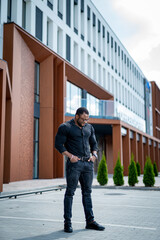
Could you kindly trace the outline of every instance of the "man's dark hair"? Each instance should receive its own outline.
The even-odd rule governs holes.
[[[76,115],[80,115],[84,113],[88,115],[89,115],[89,111],[84,107],[81,107],[77,109],[76,114]]]

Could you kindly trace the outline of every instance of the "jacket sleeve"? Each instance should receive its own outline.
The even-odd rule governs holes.
[[[55,138],[55,147],[60,153],[64,153],[63,152],[68,150],[65,148],[65,144],[67,139],[67,126],[65,124],[61,124],[58,129],[58,131]]]
[[[95,135],[95,131],[92,125],[91,126],[91,135],[89,139],[90,146],[91,148],[91,152],[96,151],[98,151],[98,146]]]

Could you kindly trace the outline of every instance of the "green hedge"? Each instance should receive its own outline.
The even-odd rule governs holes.
[[[139,162],[136,163],[137,173],[139,177],[141,174],[141,168]]]
[[[123,167],[122,167],[119,155],[118,156],[118,157],[115,168],[114,169],[114,173],[113,177],[114,183],[117,187],[118,186],[124,185],[123,172]]]
[[[108,183],[108,171],[107,167],[106,158],[104,152],[103,153],[102,158],[98,166],[98,170],[97,179],[100,185],[104,185]]]
[[[158,175],[158,171],[157,166],[155,160],[153,164],[154,173],[157,178]]]
[[[129,167],[128,166],[129,171],[128,182],[129,186],[135,186],[136,183],[138,183],[138,177],[136,165],[134,160],[134,156],[132,152],[131,157],[131,159]]]
[[[154,186],[155,182],[155,176],[152,163],[150,158],[148,155],[146,158],[145,168],[144,166],[143,184],[144,183],[146,187],[149,187]]]

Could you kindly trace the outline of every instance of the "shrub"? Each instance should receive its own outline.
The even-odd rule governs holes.
[[[138,183],[138,177],[136,165],[134,160],[134,156],[132,152],[131,157],[131,159],[129,167],[128,166],[129,171],[128,182],[129,186],[135,186],[136,183]]]
[[[106,162],[106,158],[104,152],[103,153],[102,158],[98,166],[98,170],[97,179],[100,185],[104,185],[107,184],[108,180],[108,171]]]
[[[137,173],[139,177],[141,173],[141,168],[139,162],[136,163]]]
[[[158,171],[157,166],[155,160],[153,164],[154,173],[157,178],[158,175]]]
[[[152,163],[150,157],[146,157],[146,161],[144,169],[143,182],[147,188],[148,187],[154,186],[155,182],[154,172]]]
[[[114,183],[116,186],[120,186],[124,184],[123,173],[123,167],[121,165],[120,157],[118,154],[118,157],[115,168],[114,169],[114,173],[113,177]]]

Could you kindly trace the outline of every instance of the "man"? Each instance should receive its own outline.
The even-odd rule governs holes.
[[[89,119],[89,113],[87,109],[83,107],[77,109],[75,116],[75,118],[65,123],[61,124],[58,130],[55,140],[55,146],[58,151],[64,155],[68,157],[66,167],[66,176],[67,186],[64,198],[64,231],[70,233],[73,231],[71,222],[72,212],[72,206],[73,196],[79,180],[81,185],[82,195],[82,200],[85,214],[86,222],[86,229],[92,229],[101,231],[105,229],[104,227],[100,225],[95,221],[92,208],[91,191],[91,187],[93,179],[93,164],[97,157],[97,144],[95,136],[94,129],[91,125],[87,123]]]

